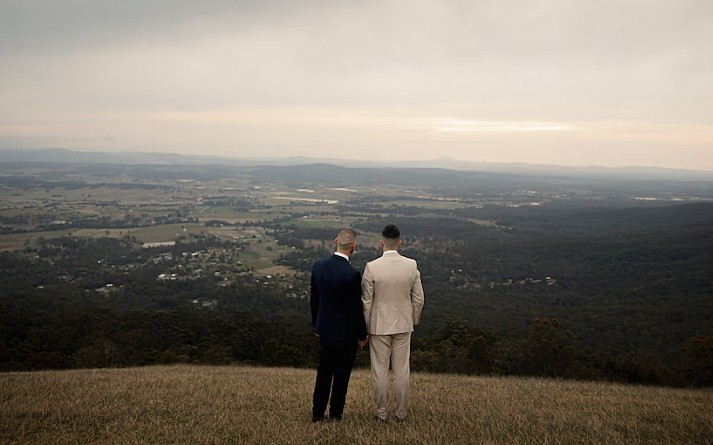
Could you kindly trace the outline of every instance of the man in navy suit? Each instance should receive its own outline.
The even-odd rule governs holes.
[[[367,333],[361,297],[361,274],[350,265],[349,256],[356,248],[356,232],[351,229],[341,229],[335,239],[336,251],[333,255],[314,264],[311,276],[310,300],[313,330],[319,338],[319,360],[313,398],[312,421],[317,422],[325,419],[325,411],[329,402],[329,419],[341,420],[343,413],[351,371],[356,357],[357,343],[361,348],[367,343]]]

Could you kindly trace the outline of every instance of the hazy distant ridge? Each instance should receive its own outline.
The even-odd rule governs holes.
[[[316,164],[325,164],[345,167],[362,168],[435,168],[451,170],[476,171],[495,173],[507,173],[532,176],[556,176],[609,177],[648,180],[654,179],[675,180],[713,181],[713,171],[690,170],[635,166],[621,167],[577,166],[565,166],[544,164],[471,162],[444,157],[431,160],[409,161],[361,161],[325,158],[313,158],[301,156],[281,158],[263,158],[246,156],[236,157],[201,156],[172,153],[108,152],[80,151],[59,148],[37,149],[12,149],[0,148],[0,163],[46,163],[123,164],[186,165],[257,166],[290,166]]]

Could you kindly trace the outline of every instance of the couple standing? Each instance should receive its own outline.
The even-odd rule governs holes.
[[[424,301],[424,294],[416,261],[398,254],[398,249],[402,243],[399,229],[393,225],[387,225],[382,232],[383,255],[367,264],[363,276],[349,264],[349,256],[356,249],[356,233],[350,229],[342,229],[335,240],[336,251],[332,256],[316,263],[312,269],[310,301],[313,328],[319,339],[319,361],[313,399],[312,420],[316,422],[325,419],[325,412],[329,401],[329,418],[339,421],[342,417],[348,385],[358,346],[362,347],[369,343],[371,374],[377,419],[384,421],[388,418],[388,393],[390,364],[395,377],[396,419],[400,421],[406,418],[409,401],[409,367],[411,333],[419,320]]]

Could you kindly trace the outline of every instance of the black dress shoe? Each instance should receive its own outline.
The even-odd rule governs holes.
[[[312,418],[312,422],[315,423],[320,422],[326,420],[326,417],[324,416],[313,416]]]
[[[329,418],[330,420],[335,421],[341,421],[343,417],[341,416],[343,415],[330,415]]]

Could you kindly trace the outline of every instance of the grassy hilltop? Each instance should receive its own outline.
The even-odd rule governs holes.
[[[399,424],[392,421],[382,424],[374,422],[369,378],[366,369],[354,371],[343,422],[312,424],[310,420],[311,393],[315,374],[314,370],[240,367],[164,366],[143,368],[58,371],[0,374],[0,444],[23,444],[341,444],[713,444],[713,390],[691,390],[533,379],[474,377],[422,374],[412,374],[412,402],[409,420]]]

